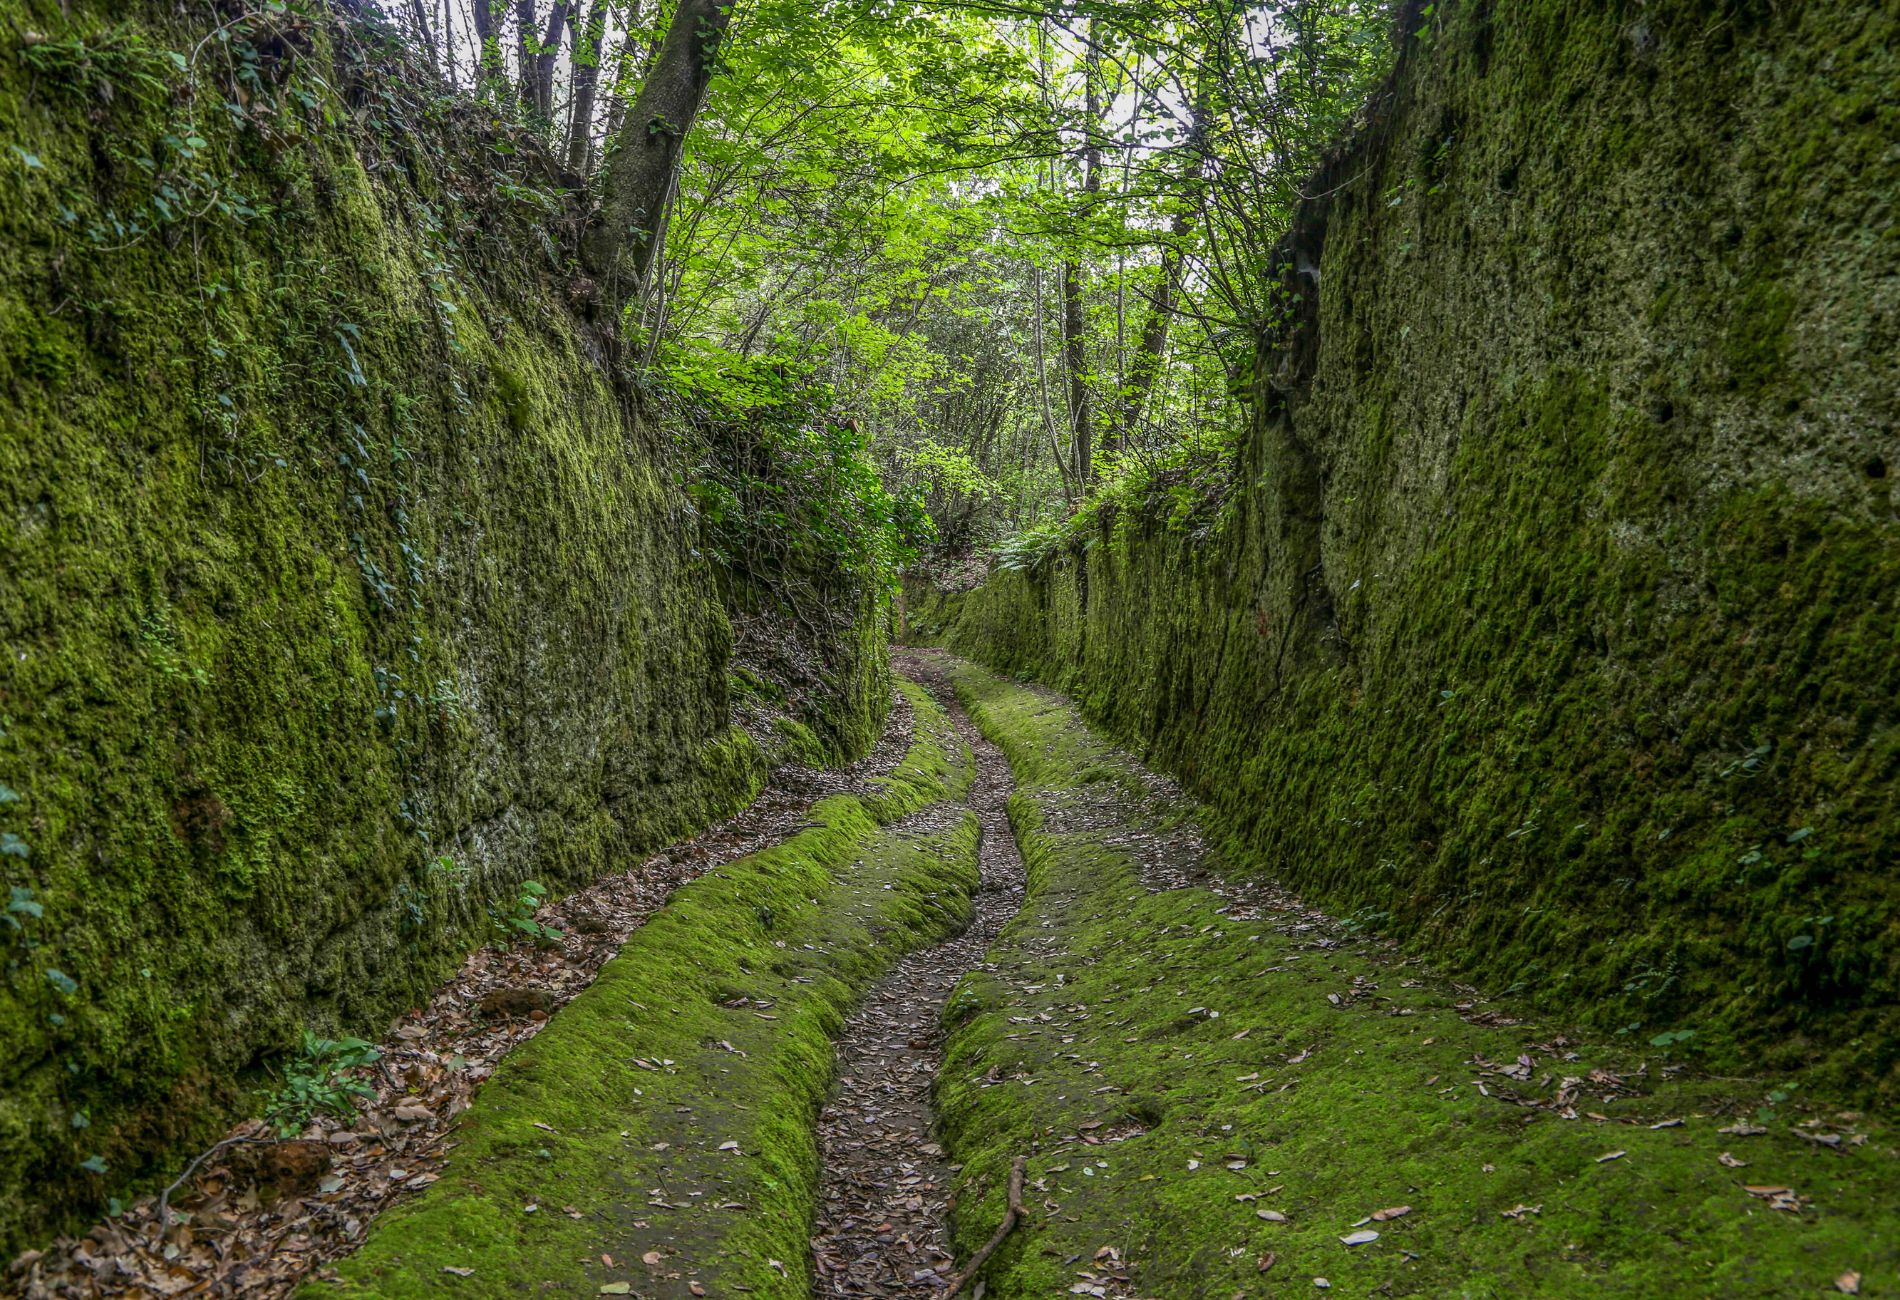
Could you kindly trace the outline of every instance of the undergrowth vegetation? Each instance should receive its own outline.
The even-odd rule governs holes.
[[[350,1072],[375,1063],[382,1055],[373,1044],[358,1038],[327,1039],[306,1030],[299,1052],[284,1064],[282,1084],[259,1093],[265,1120],[269,1121],[280,1136],[289,1137],[299,1133],[315,1115],[348,1116],[354,1114],[361,1099],[374,1096],[374,1087]]]

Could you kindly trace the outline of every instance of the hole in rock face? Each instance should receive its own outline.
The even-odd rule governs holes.
[[[1877,480],[1886,478],[1888,471],[1886,463],[1880,456],[1874,456],[1865,462],[1862,470],[1869,479]]]
[[[1089,1146],[1108,1145],[1139,1137],[1159,1126],[1162,1121],[1161,1107],[1153,1100],[1137,1100],[1123,1107],[1119,1114],[1103,1116],[1084,1126],[1077,1135]]]
[[[1162,1107],[1154,1100],[1135,1100],[1125,1109],[1129,1121],[1146,1129],[1151,1129],[1160,1125],[1163,1119]]]

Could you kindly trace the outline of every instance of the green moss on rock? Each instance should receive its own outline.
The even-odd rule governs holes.
[[[152,1180],[244,1108],[264,1066],[307,1028],[370,1034],[450,972],[524,878],[570,888],[743,805],[762,781],[766,758],[728,722],[725,663],[732,634],[655,414],[609,366],[600,326],[572,313],[566,275],[548,255],[546,203],[566,202],[532,156],[443,111],[372,12],[283,32],[260,10],[207,43],[174,6],[26,2],[0,39],[0,332],[0,786],[0,883],[44,911],[0,938],[0,1256]],[[199,219],[159,221],[146,154],[207,209]],[[859,689],[836,708],[836,725],[856,744],[885,701]],[[192,111],[206,145],[188,160],[164,141]],[[257,83],[227,95],[228,61],[254,55]],[[196,94],[183,94],[170,51],[193,52]]]
[[[1900,348],[1900,244],[1868,233],[1900,183],[1892,100],[1900,19],[1878,6],[1842,3],[1661,15],[1616,6],[1439,4],[1407,47],[1367,131],[1332,160],[1287,238],[1320,272],[1293,285],[1297,327],[1262,351],[1255,423],[1234,468],[1234,502],[1212,545],[1175,528],[1161,509],[1095,522],[1035,571],[1002,571],[964,597],[913,597],[911,626],[991,666],[1047,680],[1207,800],[1236,865],[1278,876],[1343,912],[1368,909],[1469,976],[1612,1030],[1691,1030],[1710,1063],[1814,1071],[1835,1093],[1891,1103],[1900,1087],[1900,902],[1892,863],[1900,856],[1900,608],[1900,536],[1890,467],[1900,463],[1900,374],[1883,360]],[[1435,157],[1432,193],[1410,184],[1421,157]]]

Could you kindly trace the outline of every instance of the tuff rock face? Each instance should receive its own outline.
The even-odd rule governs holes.
[[[1896,18],[1859,4],[1678,6],[1459,3],[1405,14],[1400,64],[1361,129],[1314,180],[1283,249],[1289,319],[1262,343],[1251,436],[1218,493],[1104,515],[1095,534],[1031,572],[999,572],[969,595],[909,592],[911,626],[987,663],[1054,683],[1216,805],[1235,857],[1377,927],[1423,937],[1452,968],[1606,1028],[1695,1033],[1706,1060],[1776,1070],[1815,1065],[1836,1089],[1891,1100],[1900,1077],[1896,897],[1900,535],[1894,487],[1900,456],[1900,244],[1888,237],[1897,185]]]

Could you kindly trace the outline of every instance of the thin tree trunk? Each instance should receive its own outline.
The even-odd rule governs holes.
[[[455,35],[453,21],[453,7],[449,0],[437,0],[436,11],[438,16],[440,43],[443,53],[442,70],[451,91],[459,90],[459,79],[457,74],[455,48]]]
[[[516,87],[519,101],[524,111],[532,113],[538,101],[534,83],[536,64],[533,47],[536,24],[536,0],[515,0]]]
[[[635,42],[632,24],[637,21],[638,9],[637,4],[629,20],[629,28],[624,36],[613,60],[613,75],[610,81],[610,97],[604,128],[603,139],[609,143],[618,136],[623,125],[629,105],[627,94],[629,71],[632,65]]]
[[[1174,241],[1164,250],[1156,287],[1127,380],[1105,438],[1119,445],[1131,436],[1140,419],[1164,365],[1167,344],[1183,262],[1182,243],[1193,228],[1191,196],[1205,169],[1203,137],[1204,90],[1193,107],[1187,158],[1182,170],[1180,202],[1170,224]]]
[[[590,170],[594,116],[601,70],[606,23],[608,15],[608,0],[595,0],[576,41],[573,77],[573,93],[565,158],[569,170],[583,176]]]
[[[410,13],[431,63],[440,71],[444,65],[438,51],[435,33],[422,0],[409,0]]]
[[[1053,459],[1062,481],[1065,502],[1073,504],[1074,494],[1071,488],[1071,470],[1061,451],[1056,434],[1049,393],[1043,323],[1045,312],[1040,267],[1031,267],[1031,273],[1034,308],[1033,317],[1033,340],[1036,363],[1038,393],[1045,435],[1049,441]]]
[[[478,89],[495,94],[498,99],[506,94],[508,85],[505,66],[501,50],[498,17],[502,7],[502,0],[473,0],[472,10],[473,22],[479,49],[478,66],[476,74]]]
[[[561,49],[563,28],[572,26],[570,19],[573,7],[567,0],[555,0],[538,50],[535,55],[534,96],[533,109],[537,123],[551,129],[554,115],[553,98],[555,71]]]
[[[1071,451],[1074,478],[1086,488],[1092,458],[1089,389],[1087,381],[1083,307],[1081,299],[1081,275],[1079,261],[1072,258],[1064,263],[1061,282],[1063,350],[1064,364],[1068,380],[1068,401],[1071,429]]]
[[[1063,322],[1065,362],[1069,380],[1069,401],[1073,430],[1072,448],[1076,480],[1085,491],[1093,470],[1093,416],[1086,363],[1085,313],[1082,298],[1082,274],[1079,255],[1072,254],[1063,266]],[[1099,54],[1091,23],[1085,34],[1085,132],[1083,152],[1083,198],[1081,211],[1085,216],[1092,213],[1101,185]]]
[[[680,0],[658,56],[605,160],[602,216],[583,240],[583,260],[593,274],[607,280],[611,300],[616,306],[645,278],[664,236],[664,209],[681,161],[684,143],[705,99],[719,45],[729,21],[734,0]]]

